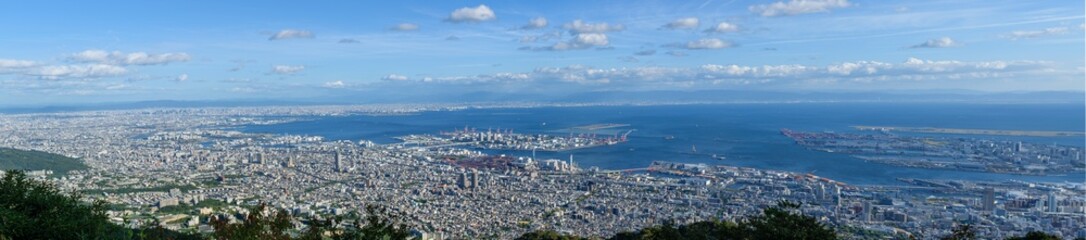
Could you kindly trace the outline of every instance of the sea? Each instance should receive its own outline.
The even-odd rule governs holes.
[[[752,103],[736,104],[507,108],[487,108],[452,111],[424,112],[408,115],[370,116],[365,115],[318,117],[283,124],[243,126],[240,130],[255,133],[273,133],[321,136],[329,140],[367,140],[379,143],[396,143],[394,137],[412,134],[437,134],[442,131],[471,128],[481,131],[503,129],[521,133],[561,135],[578,134],[595,134],[600,137],[629,133],[627,142],[615,145],[558,152],[535,152],[538,158],[568,160],[571,156],[578,166],[614,170],[644,168],[654,161],[664,161],[747,167],[808,173],[855,185],[901,185],[899,178],[948,179],[987,181],[1019,180],[1028,182],[1079,183],[1086,181],[1086,173],[1050,176],[1034,176],[901,167],[868,162],[843,154],[808,150],[779,133],[782,128],[803,131],[847,133],[856,131],[852,125],[978,129],[1064,131],[1086,131],[1086,107],[1079,104],[888,103]],[[906,135],[954,138],[961,137],[1086,147],[1086,140],[1081,137],[1031,137],[896,133]],[[593,130],[578,130],[574,127],[603,123],[623,124],[628,126]],[[492,154],[531,156],[532,151],[485,151]]]

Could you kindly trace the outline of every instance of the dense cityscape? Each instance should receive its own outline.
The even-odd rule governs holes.
[[[956,0],[750,0],[496,1],[492,0],[302,1],[214,1],[50,0],[5,2],[0,9],[0,175],[0,240],[44,239],[203,240],[509,239],[522,240],[834,240],[838,239],[927,240],[1086,240],[1086,1]]]
[[[529,231],[544,229],[587,236],[604,236],[670,221],[687,223],[709,219],[733,220],[753,214],[782,200],[802,203],[801,212],[833,226],[853,226],[851,234],[864,233],[890,237],[931,238],[947,234],[960,223],[973,223],[979,235],[999,239],[1039,230],[1068,238],[1086,237],[1086,186],[1081,183],[1041,183],[1018,181],[975,181],[936,179],[899,179],[904,185],[852,185],[811,174],[729,166],[658,161],[638,169],[603,169],[580,165],[572,155],[567,159],[534,159],[531,151],[557,151],[625,143],[628,132],[611,136],[574,135],[567,136],[469,128],[440,133],[420,133],[400,137],[401,143],[377,144],[368,140],[327,140],[319,136],[243,132],[238,127],[303,121],[320,116],[393,115],[487,107],[530,107],[535,105],[424,105],[420,104],[287,107],[181,108],[0,115],[0,147],[49,152],[80,159],[90,168],[61,174],[45,171],[30,172],[67,190],[85,192],[89,198],[110,202],[111,221],[134,227],[155,218],[168,229],[190,232],[210,232],[210,218],[240,220],[250,206],[265,203],[300,216],[329,216],[361,211],[367,205],[383,206],[403,214],[416,234],[423,239],[512,238]],[[1064,160],[1081,156],[1081,149],[955,139],[948,144],[977,146],[980,152],[1016,154],[1031,151],[1040,159],[1015,160],[1030,166],[1041,163],[1074,164]],[[892,151],[894,147],[914,149],[920,139],[854,136],[819,148]],[[524,156],[485,154],[482,149],[524,149]],[[835,135],[784,132],[797,139],[843,138]],[[1082,173],[1082,166],[1074,166],[1065,171]],[[981,155],[970,159],[1003,159]],[[860,141],[869,137],[882,144]]]

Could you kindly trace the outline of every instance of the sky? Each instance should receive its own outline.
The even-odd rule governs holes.
[[[957,0],[935,1],[797,0],[607,1],[54,1],[7,2],[0,12],[0,106],[165,100],[294,99],[363,99],[383,93],[431,94],[437,92],[528,94],[552,92],[740,90],[744,91],[926,91],[1001,92],[1084,91],[1084,1]]]

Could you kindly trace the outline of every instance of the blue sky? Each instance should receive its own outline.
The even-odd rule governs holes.
[[[793,0],[739,1],[710,0],[706,1],[398,1],[387,2],[295,1],[230,2],[222,1],[27,1],[6,4],[0,11],[0,90],[0,105],[24,105],[154,100],[283,99],[317,99],[359,95],[376,92],[424,92],[428,91],[528,93],[547,91],[755,90],[764,91],[874,91],[963,90],[993,92],[1024,91],[1082,91],[1084,86],[1084,10],[1083,1],[927,1]]]

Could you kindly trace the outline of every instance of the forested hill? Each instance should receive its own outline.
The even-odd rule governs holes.
[[[0,147],[0,170],[26,170],[30,171],[41,170],[53,170],[54,174],[61,175],[65,174],[69,171],[86,169],[87,167],[81,160],[61,155],[37,151],[32,151]]]

